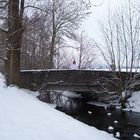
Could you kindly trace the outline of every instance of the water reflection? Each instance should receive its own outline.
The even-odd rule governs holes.
[[[115,136],[114,137],[118,138],[122,140],[140,140],[140,114],[138,113],[131,112],[115,111],[111,111],[110,114],[112,115],[108,115],[108,111],[106,111],[104,112],[88,114],[90,113],[82,113],[82,112],[77,116],[76,116],[78,120],[83,122],[91,126],[93,126],[101,130],[108,131],[106,132],[111,133]],[[139,137],[135,137],[136,133],[138,136]],[[73,117],[75,117],[74,115]]]
[[[140,113],[130,112],[123,111],[117,110],[107,110],[103,107],[100,106],[100,107],[88,105],[85,105],[85,101],[83,106],[80,101],[80,108],[83,107],[83,109],[78,109],[78,107],[72,107],[72,105],[69,109],[68,106],[62,110],[76,119],[87,124],[91,126],[93,126],[100,130],[103,130],[114,135],[114,137],[115,137],[121,140],[140,140]],[[76,105],[78,105],[77,103]]]

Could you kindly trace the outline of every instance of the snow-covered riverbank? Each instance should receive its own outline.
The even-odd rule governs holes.
[[[17,87],[6,87],[4,83],[4,80],[2,75],[0,75],[0,139],[3,140],[92,140],[90,139],[99,140],[114,140],[113,136],[102,131],[100,131],[93,127],[91,127],[76,120],[54,109],[45,103],[42,102],[38,100],[33,96],[30,93],[30,91],[18,89]]]
[[[140,91],[135,92],[133,93],[131,98],[129,99],[129,103],[132,108],[132,111],[136,112],[140,112]]]

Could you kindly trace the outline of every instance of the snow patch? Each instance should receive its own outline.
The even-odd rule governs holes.
[[[92,114],[92,111],[88,111],[88,114]]]
[[[114,129],[112,126],[109,126],[108,129],[111,133]]]
[[[62,96],[68,97],[77,98],[81,97],[81,95],[79,94],[73,93],[75,92],[64,91],[62,94]]]
[[[137,138],[140,138],[140,136],[136,134],[132,135]]]
[[[98,106],[99,107],[103,107],[107,108],[108,104],[102,103],[103,102],[93,101],[88,101],[87,104],[92,105]]]
[[[117,139],[118,138],[120,137],[120,133],[118,131],[116,134]]]
[[[116,120],[115,119],[114,124],[118,124],[118,121]]]
[[[111,117],[109,116],[113,115],[111,113],[107,113],[107,116]]]
[[[4,75],[3,76],[0,72],[0,87],[2,87],[6,86],[6,81]]]
[[[136,91],[138,92],[133,92],[132,97],[128,99],[129,103],[132,108],[131,107],[132,111],[139,112],[140,112],[140,91]]]

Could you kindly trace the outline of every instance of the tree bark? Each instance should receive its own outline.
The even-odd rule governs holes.
[[[49,63],[48,68],[51,69],[54,67],[54,62],[53,61],[54,55],[55,41],[55,37],[53,35],[52,38],[51,46],[50,50]]]
[[[8,44],[7,49],[8,47],[7,54],[7,60],[5,65],[7,77],[7,84],[10,85],[12,84],[20,86],[20,52],[22,36],[22,31],[23,33],[22,26],[22,14],[20,17],[19,0],[9,0],[8,15]],[[24,7],[23,5],[20,7]],[[24,0],[21,1],[24,2]],[[23,2],[22,4],[24,4]]]
[[[53,60],[54,56],[55,42],[56,37],[55,39],[56,36],[56,32],[55,21],[55,14],[53,9],[52,14],[52,25],[53,23],[52,28],[52,37],[50,50],[49,63],[48,68],[51,69],[54,67],[54,63]],[[53,6],[54,8],[54,5]]]

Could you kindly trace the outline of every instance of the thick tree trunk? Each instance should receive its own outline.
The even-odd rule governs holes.
[[[8,21],[8,28],[9,26],[8,33],[8,45],[6,65],[5,65],[7,76],[7,81],[8,85],[13,84],[20,85],[20,50],[21,46],[22,32],[22,17],[20,15],[19,4],[19,0],[9,0],[8,15],[9,20]]]
[[[7,66],[8,70],[8,76],[7,74],[8,78],[7,76],[8,80],[7,78],[9,86],[11,84],[20,85],[20,50],[9,49],[11,50],[7,50],[9,51],[7,52],[9,56],[10,60],[9,60],[7,65],[8,67]]]

